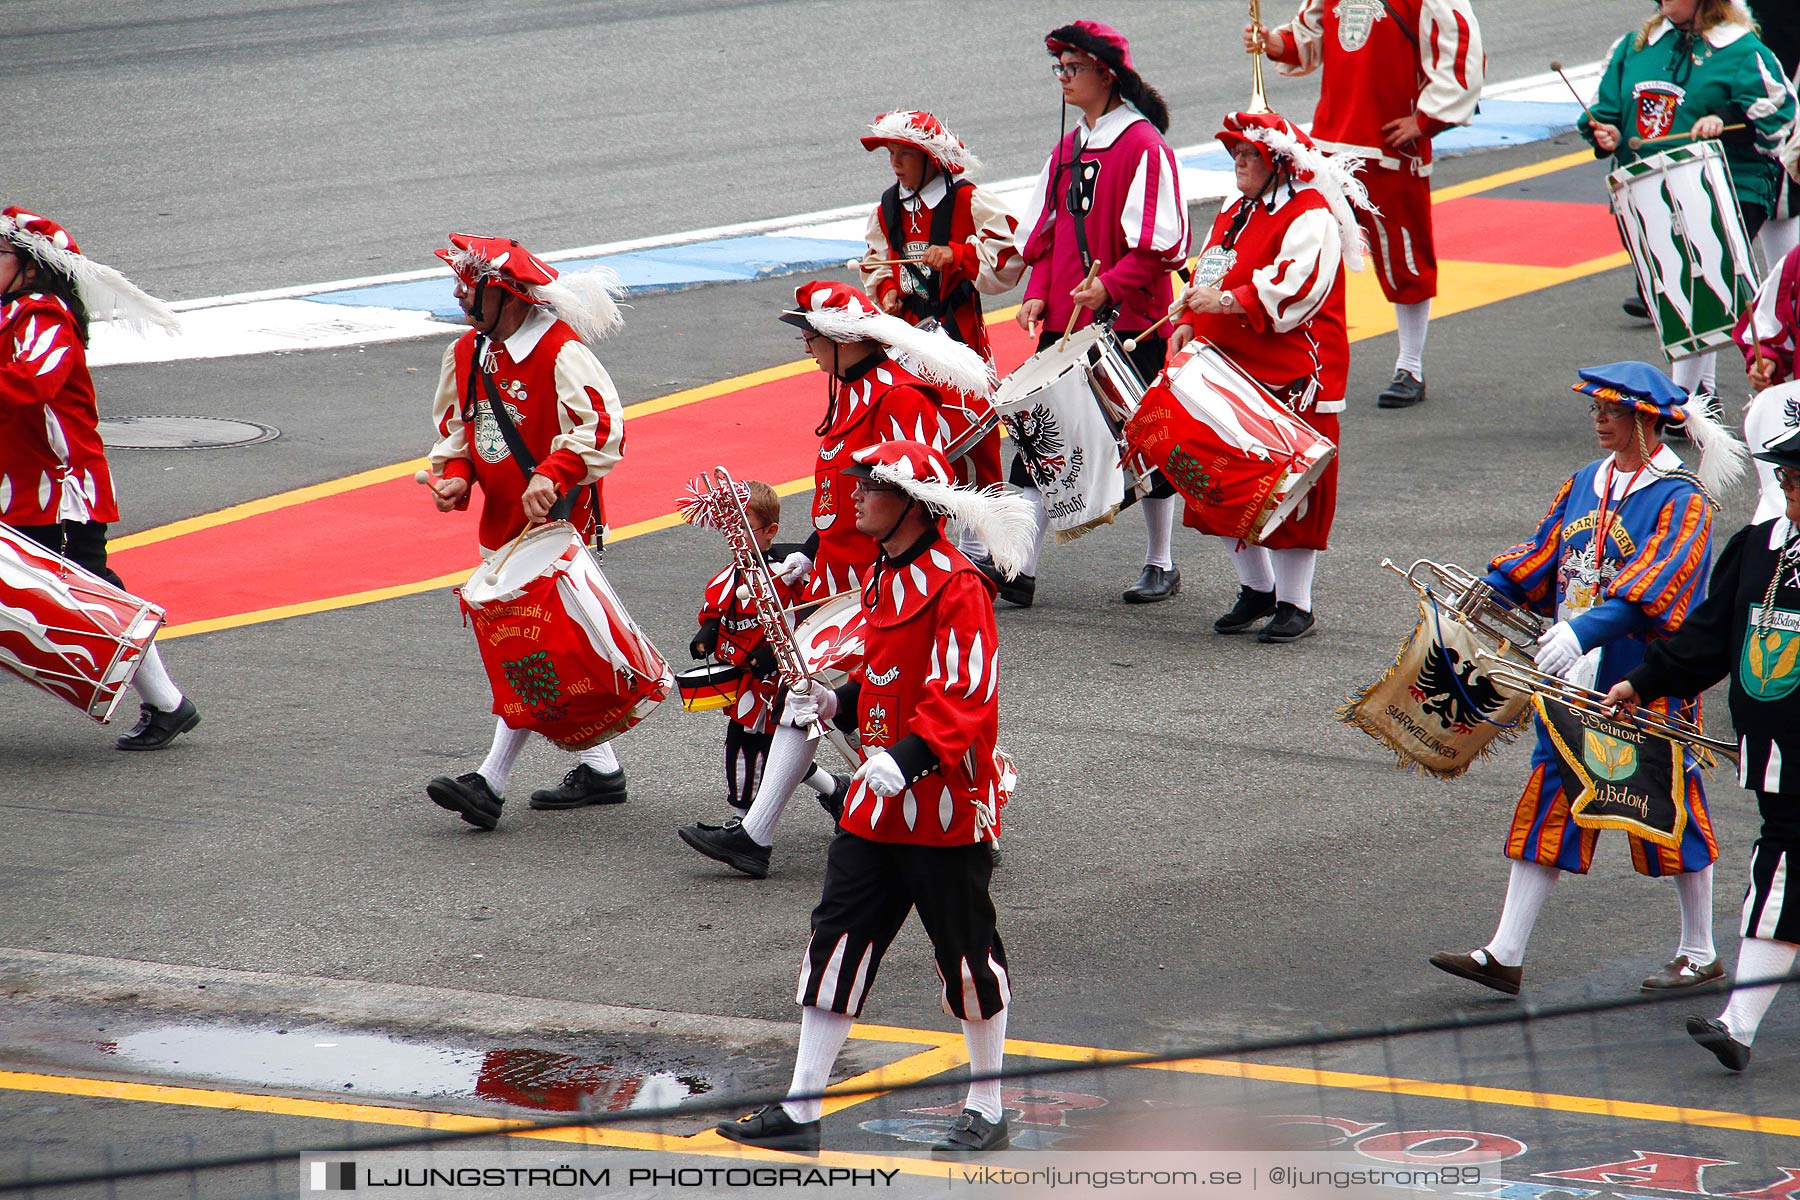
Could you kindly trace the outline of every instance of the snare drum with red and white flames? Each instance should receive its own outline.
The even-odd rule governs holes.
[[[668,695],[675,682],[669,666],[632,619],[572,524],[557,520],[532,531],[511,548],[479,566],[460,590],[462,608],[473,626],[494,695],[494,710],[510,727],[537,731],[567,750],[581,750],[611,739],[633,727]]]
[[[1263,544],[1292,516],[1326,474],[1337,453],[1332,440],[1297,417],[1213,345],[1197,338],[1172,357],[1161,379],[1148,392],[1125,431],[1131,449],[1153,463],[1187,500],[1186,524],[1207,533]],[[1321,423],[1335,422],[1334,416],[1320,416]]]
[[[137,671],[165,616],[163,610],[106,582],[9,527],[0,524],[0,666],[69,703],[101,723],[107,723]]]

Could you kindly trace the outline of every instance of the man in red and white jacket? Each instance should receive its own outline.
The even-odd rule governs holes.
[[[0,520],[122,590],[123,582],[107,564],[107,526],[120,518],[98,422],[95,391],[86,359],[90,317],[177,330],[177,318],[162,302],[144,293],[116,271],[86,257],[66,229],[53,220],[15,206],[0,212]],[[199,710],[170,677],[154,642],[146,649],[132,682],[141,700],[137,726],[114,742],[118,750],[159,750],[200,722]]]
[[[1304,0],[1295,18],[1277,30],[1246,28],[1246,50],[1262,45],[1286,75],[1303,75],[1322,68],[1321,89],[1311,133],[1321,150],[1363,160],[1362,177],[1375,211],[1358,210],[1384,294],[1395,305],[1400,348],[1393,379],[1377,400],[1381,408],[1405,408],[1423,401],[1426,391],[1422,360],[1431,300],[1438,292],[1429,182],[1432,165],[1432,138],[1447,128],[1467,124],[1474,116],[1484,79],[1485,65],[1480,30],[1469,0]]]
[[[622,323],[614,295],[617,279],[604,268],[565,278],[514,240],[452,233],[451,248],[434,251],[455,272],[457,298],[472,328],[444,351],[434,405],[437,440],[430,451],[432,494],[440,512],[466,509],[478,484],[482,494],[478,539],[484,557],[499,551],[527,527],[555,516],[572,522],[598,544],[605,537],[600,481],[619,462],[624,446],[623,407],[608,374],[586,343],[599,341]],[[480,829],[494,829],[499,819],[508,777],[528,735],[498,719],[490,752],[477,771],[429,781],[427,796]],[[531,808],[560,809],[625,801],[625,777],[610,743],[587,749],[559,787],[533,792]]]
[[[827,405],[816,462],[812,514],[814,531],[804,550],[788,555],[780,571],[788,583],[807,582],[800,603],[808,604],[866,586],[881,551],[878,539],[865,532],[851,510],[851,479],[845,472],[860,452],[890,441],[920,441],[941,452],[950,439],[950,425],[942,410],[953,403],[985,402],[992,385],[991,364],[941,331],[919,329],[900,318],[879,312],[870,297],[845,284],[813,280],[796,288],[796,307],[782,314],[781,320],[800,329],[809,353],[827,380]],[[767,877],[775,829],[796,786],[812,775],[815,744],[804,729],[785,725],[776,729],[755,801],[743,818],[718,825],[698,821],[677,831],[689,848],[755,878]],[[841,801],[825,800],[834,813]]]
[[[812,916],[812,938],[800,976],[801,1036],[789,1099],[718,1127],[722,1135],[745,1144],[801,1151],[818,1149],[822,1090],[855,1017],[860,1015],[889,945],[914,908],[932,942],[944,1010],[962,1021],[972,1074],[998,1076],[1002,1060],[1010,982],[989,888],[993,863],[985,843],[998,833],[1002,786],[996,758],[999,670],[993,584],[942,536],[940,513],[978,525],[1002,572],[1014,573],[1028,554],[1036,525],[1030,502],[1015,494],[984,494],[960,488],[941,452],[916,442],[894,441],[863,449],[854,456],[856,524],[881,544],[881,556],[863,593],[867,648],[864,665],[842,689],[795,692],[788,699],[782,721],[803,724],[853,713],[867,757],[854,777],[838,830],[829,846],[824,889]],[[933,1151],[958,1154],[1003,1148],[1009,1139],[997,1078],[972,1083],[963,1113]]]

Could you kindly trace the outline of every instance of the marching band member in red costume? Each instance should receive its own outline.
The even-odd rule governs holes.
[[[783,720],[811,721],[852,714],[868,757],[857,772],[828,854],[825,881],[800,979],[801,1033],[790,1097],[821,1092],[854,1019],[861,1014],[888,946],[915,907],[933,945],[944,1010],[962,1021],[972,1073],[997,1075],[1002,1063],[1010,982],[989,888],[993,864],[984,843],[998,830],[1000,782],[996,767],[999,668],[991,583],[941,535],[941,516],[948,513],[976,526],[1005,570],[1024,558],[1036,525],[1027,499],[959,488],[941,452],[916,442],[890,441],[854,451],[856,525],[881,546],[863,593],[868,649],[864,665],[844,688],[791,694]],[[791,1099],[719,1126],[720,1134],[748,1145],[803,1151],[819,1149],[820,1100]],[[1009,1137],[998,1079],[971,1084],[964,1111],[934,1151],[952,1154],[1001,1149]]]
[[[808,604],[864,587],[881,550],[876,539],[860,529],[850,509],[849,485],[844,472],[858,451],[886,441],[915,439],[941,452],[949,437],[949,423],[939,409],[964,397],[985,397],[992,386],[991,366],[973,350],[940,332],[918,329],[898,317],[882,314],[867,295],[847,285],[816,280],[798,287],[795,307],[780,319],[801,329],[808,352],[828,379],[828,407],[820,426],[812,513],[814,531],[806,549],[784,559],[781,574],[789,583],[807,582],[800,601]],[[766,878],[774,830],[794,788],[811,773],[814,747],[805,730],[784,723],[777,729],[757,796],[748,815],[719,827],[697,822],[678,831],[692,849],[755,878]]]
[[[982,312],[981,294],[1002,294],[1018,284],[1025,266],[1015,246],[1017,221],[994,195],[963,177],[981,163],[931,112],[896,111],[880,115],[860,140],[867,151],[886,148],[895,180],[872,211],[865,236],[869,251],[861,268],[865,289],[884,311],[916,324],[931,321],[993,363],[993,353]],[[1002,481],[998,426],[956,463],[962,480],[984,488]],[[985,405],[964,415],[950,408],[953,439],[988,413]],[[985,561],[986,551],[964,529],[958,544],[976,562]],[[920,263],[897,263],[903,258],[921,258]]]
[[[1356,213],[1368,239],[1383,292],[1395,306],[1400,348],[1393,380],[1377,399],[1380,408],[1406,408],[1426,399],[1422,358],[1437,278],[1429,182],[1433,136],[1473,119],[1484,80],[1485,66],[1480,29],[1469,0],[1303,0],[1295,18],[1277,30],[1246,28],[1245,50],[1261,45],[1286,74],[1302,75],[1321,70],[1321,88],[1311,133],[1319,148],[1333,155],[1360,158],[1366,165],[1361,177],[1373,205]]]
[[[0,212],[0,521],[120,588],[125,586],[107,564],[107,526],[120,518],[100,433],[94,388],[86,359],[90,317],[177,329],[175,314],[115,271],[84,256],[71,235],[55,221],[14,206]],[[121,750],[157,750],[200,723],[197,709],[170,677],[155,643],[148,646],[132,682],[141,700],[139,722],[114,744]]]
[[[1041,173],[1025,213],[1031,229],[1021,251],[1031,270],[1017,320],[1043,350],[1061,337],[1073,318],[1078,329],[1110,310],[1117,337],[1137,342],[1129,357],[1142,380],[1151,382],[1162,369],[1168,342],[1163,335],[1141,336],[1167,312],[1174,291],[1168,277],[1184,260],[1190,235],[1175,156],[1163,136],[1170,124],[1166,102],[1137,74],[1126,37],[1110,26],[1083,19],[1054,30],[1045,38],[1065,106],[1080,110],[1076,128],[1061,138]],[[1140,503],[1147,529],[1146,563],[1138,581],[1123,594],[1125,603],[1160,603],[1180,590],[1180,574],[1171,556],[1177,502],[1173,485],[1160,477]],[[1025,608],[1034,601],[1037,560],[1036,548],[1018,579],[1009,581],[990,571],[1002,599]],[[1048,518],[1022,458],[1015,456],[1011,481],[1039,503],[1039,549]]]
[[[514,240],[452,233],[451,248],[434,251],[456,273],[456,296],[471,328],[445,351],[433,406],[437,441],[431,449],[432,491],[439,512],[467,509],[476,484],[483,494],[478,537],[482,556],[491,557],[531,524],[566,518],[598,545],[605,535],[600,482],[620,460],[624,447],[623,406],[608,374],[588,346],[621,326],[611,272],[595,271],[564,277]],[[498,718],[489,755],[475,771],[428,782],[429,798],[482,830],[497,826],[509,776],[530,731],[511,728]],[[625,801],[625,776],[609,743],[587,749],[559,787],[534,791],[529,804],[536,809],[560,809]]]
[[[1307,135],[1276,113],[1228,115],[1217,138],[1233,152],[1241,198],[1220,211],[1181,304],[1186,309],[1170,339],[1177,350],[1195,335],[1214,345],[1316,431],[1336,444],[1348,377],[1349,353],[1345,315],[1344,264],[1362,268],[1355,214],[1369,202],[1350,168],[1318,152]],[[1228,539],[1241,585],[1236,605],[1213,624],[1217,633],[1235,634],[1274,614],[1257,636],[1263,642],[1290,642],[1313,633],[1312,583],[1318,553],[1326,549],[1335,509],[1338,462],[1335,456],[1297,511],[1260,544],[1243,545]]]

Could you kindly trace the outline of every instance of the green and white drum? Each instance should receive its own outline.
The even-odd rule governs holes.
[[[1672,148],[1618,168],[1607,177],[1614,211],[1618,218],[1646,300],[1668,358],[1673,362],[1730,344],[1732,328],[1755,294],[1756,276],[1750,246],[1718,143],[1710,140]]]

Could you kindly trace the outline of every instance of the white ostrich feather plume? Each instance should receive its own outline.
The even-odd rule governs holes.
[[[899,486],[910,496],[939,513],[964,523],[987,545],[991,560],[1007,579],[1015,578],[1026,564],[1037,535],[1036,507],[1020,493],[1005,491],[999,484],[985,489],[964,488],[935,480],[918,480],[891,463],[872,466],[871,475],[878,480]]]
[[[985,398],[996,385],[992,365],[977,352],[940,331],[920,329],[898,317],[861,311],[821,309],[805,311],[806,318],[817,332],[840,343],[871,339],[887,347],[902,367],[928,382]]]

